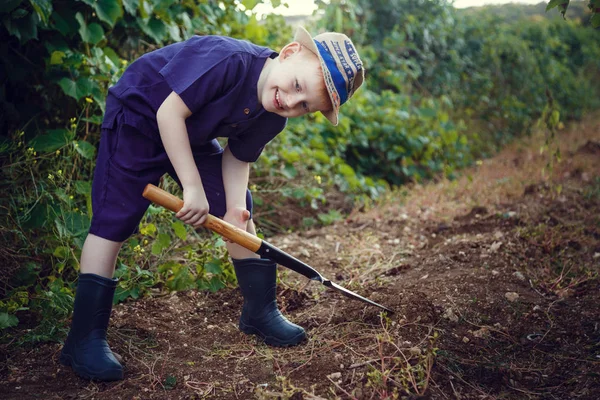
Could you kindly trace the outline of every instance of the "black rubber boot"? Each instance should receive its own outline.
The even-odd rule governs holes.
[[[72,367],[75,373],[81,377],[87,379],[103,381],[111,381],[123,379],[123,369],[120,363],[115,358],[106,341],[106,334],[112,308],[112,303],[117,281],[92,274],[80,274],[75,299],[71,328],[61,354],[60,359],[61,364]]]
[[[239,323],[239,327],[242,332],[259,336],[269,345],[283,347],[297,345],[307,337],[303,328],[287,320],[278,309],[276,301],[276,262],[266,259],[247,258],[249,259],[232,259],[240,288],[244,298],[244,304]]]

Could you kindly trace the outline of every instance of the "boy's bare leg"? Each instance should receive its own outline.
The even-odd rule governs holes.
[[[229,254],[231,258],[236,259],[259,258],[260,256],[253,252],[241,246],[234,243],[227,242],[227,249]],[[247,232],[248,232],[256,236],[256,232],[254,224],[252,220],[249,220],[247,226]]]
[[[111,279],[113,275],[118,254],[123,242],[116,242],[108,240],[92,234],[88,234],[82,250],[80,266],[80,272],[94,274]]]

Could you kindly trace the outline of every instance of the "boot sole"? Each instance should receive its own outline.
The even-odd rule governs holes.
[[[77,364],[70,355],[62,353],[59,359],[59,361],[62,365],[71,367],[77,376],[87,380],[96,381],[115,381],[123,379],[123,371],[119,370],[111,369],[102,371],[99,373],[94,373],[90,372],[83,366]]]
[[[304,331],[288,340],[283,341],[275,337],[269,336],[264,334],[259,330],[251,326],[240,324],[239,328],[243,333],[255,335],[259,337],[268,345],[276,347],[289,347],[294,346],[299,344],[306,339],[306,334]]]

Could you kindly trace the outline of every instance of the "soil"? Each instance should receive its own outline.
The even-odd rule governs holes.
[[[354,212],[345,220],[328,227],[269,238],[269,242],[315,267],[328,278],[396,311],[390,315],[381,314],[378,309],[341,296],[280,267],[279,304],[288,318],[306,328],[309,340],[295,348],[270,348],[236,329],[242,300],[238,288],[227,288],[214,293],[191,291],[152,297],[116,305],[109,330],[110,347],[123,358],[126,379],[116,383],[85,382],[57,362],[61,346],[52,342],[34,347],[2,347],[3,365],[0,372],[0,392],[5,399],[106,399],[335,399],[427,398],[432,399],[597,399],[600,395],[600,156],[600,118],[597,114],[567,128],[558,134],[563,161],[545,169],[549,156],[538,151],[544,139],[540,134],[511,145],[495,157],[483,161],[454,181],[443,180],[401,189],[377,207],[365,212]]]

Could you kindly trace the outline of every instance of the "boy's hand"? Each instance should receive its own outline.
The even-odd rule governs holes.
[[[247,225],[250,218],[250,212],[244,207],[237,207],[232,209],[228,209],[228,210],[223,218],[223,220],[243,230],[243,231],[247,231]],[[222,238],[227,242],[231,243],[231,241],[225,238]]]
[[[181,219],[183,223],[189,224],[195,227],[201,226],[206,220],[209,210],[209,204],[204,191],[202,187],[197,187],[185,188],[184,186],[183,194],[184,206],[176,215],[177,218]]]

